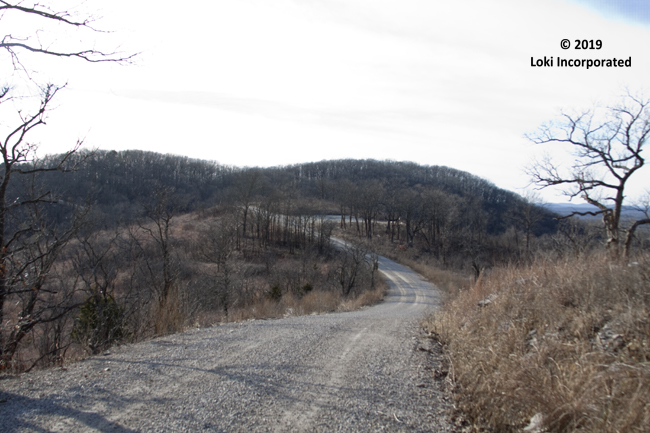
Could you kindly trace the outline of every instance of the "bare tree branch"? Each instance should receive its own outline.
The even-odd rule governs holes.
[[[553,123],[542,125],[537,133],[528,135],[528,139],[537,144],[548,144],[561,143],[573,146],[575,160],[570,168],[563,167],[546,158],[527,168],[527,172],[538,187],[568,186],[564,193],[571,198],[579,197],[601,210],[597,212],[574,212],[567,216],[582,215],[602,215],[608,239],[607,244],[615,249],[618,245],[620,220],[626,185],[631,176],[644,165],[645,160],[641,153],[644,145],[650,134],[650,100],[640,97],[636,97],[627,92],[620,104],[612,107],[600,107],[575,115],[562,113],[560,120]]]
[[[17,58],[14,48],[21,48],[31,52],[49,55],[57,57],[73,57],[80,58],[89,62],[95,63],[104,62],[115,62],[120,63],[127,62],[136,56],[137,56],[137,53],[126,56],[122,56],[119,54],[114,52],[106,53],[96,50],[87,50],[67,52],[59,52],[46,49],[39,47],[35,47],[19,42],[6,42],[7,35],[2,42],[0,42],[0,48],[3,48],[10,52],[11,56]]]
[[[62,22],[77,27],[88,27],[92,21],[90,18],[80,21],[72,20],[71,14],[67,11],[55,12],[44,6],[36,3],[31,7],[25,7],[20,5],[20,3],[16,4],[12,4],[6,1],[0,0],[0,10],[14,10],[56,21]]]
[[[38,34],[44,29],[34,29],[31,36],[20,38],[6,33],[0,42],[0,49],[4,49],[9,53],[15,69],[27,72],[19,57],[18,52],[22,50],[54,57],[73,58],[78,58],[93,63],[105,62],[126,63],[130,62],[138,54],[124,54],[113,51],[107,52],[96,49],[87,49],[81,50],[46,47],[40,42],[41,38]],[[0,13],[9,11],[24,15],[42,18],[43,24],[54,23],[78,29],[86,29],[95,33],[108,33],[90,25],[96,20],[91,16],[77,19],[68,11],[55,11],[39,3],[35,3],[30,7],[26,7],[19,2],[15,3],[0,0]]]

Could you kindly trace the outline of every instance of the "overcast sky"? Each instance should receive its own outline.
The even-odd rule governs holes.
[[[36,80],[69,83],[49,117],[48,124],[32,137],[39,142],[41,154],[63,151],[83,136],[87,147],[105,149],[141,149],[207,159],[238,166],[268,166],[344,158],[366,158],[414,161],[421,164],[444,165],[477,174],[504,188],[521,192],[529,180],[522,171],[537,151],[560,152],[549,146],[543,150],[527,141],[524,134],[557,117],[560,109],[580,109],[614,100],[626,87],[648,94],[650,23],[650,11],[645,0],[476,0],[450,1],[420,0],[223,0],[199,2],[107,1],[89,0],[81,7],[102,17],[95,26],[115,31],[90,43],[119,45],[126,52],[141,52],[133,65],[85,64],[79,61],[30,59]],[[557,68],[557,58],[632,58],[631,68]],[[601,50],[574,50],[575,39],[602,40]],[[635,178],[634,195],[650,185],[650,169],[645,168]],[[554,67],[531,67],[531,60],[554,57]],[[563,51],[560,40],[567,38],[573,47]],[[563,201],[560,197],[545,193],[547,201]]]

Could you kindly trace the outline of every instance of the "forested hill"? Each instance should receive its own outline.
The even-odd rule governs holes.
[[[482,217],[486,225],[485,229],[490,233],[501,233],[513,224],[513,215],[522,212],[522,207],[527,205],[520,195],[497,187],[488,181],[470,173],[444,166],[430,166],[407,162],[347,159],[307,163],[269,169],[282,174],[290,173],[299,184],[303,193],[308,196],[333,199],[339,202],[352,201],[359,200],[353,196],[382,195],[381,201],[385,211],[389,214],[391,205],[404,207],[408,201],[423,201],[430,197],[432,191],[443,193],[445,197],[439,196],[441,206],[446,201],[453,201],[465,213],[475,214],[477,210],[483,212]],[[535,229],[537,233],[548,232],[555,228],[554,213],[538,209],[544,216]],[[379,192],[372,191],[379,187]]]
[[[437,166],[419,165],[413,162],[381,161],[371,159],[359,160],[346,159],[299,164],[286,167],[279,169],[292,173],[295,177],[303,182],[310,182],[312,189],[312,193],[318,193],[318,187],[320,179],[327,179],[332,181],[349,180],[353,182],[361,182],[375,179],[380,180],[388,186],[395,187],[433,186],[448,193],[464,196],[474,195],[484,200],[498,202],[517,200],[519,196],[509,191],[498,188],[484,179],[466,172],[443,166]]]
[[[234,175],[241,171],[237,168],[221,165],[211,161],[192,159],[187,157],[137,150],[119,151],[108,151],[98,150],[93,152],[81,151],[68,160],[65,167],[69,172],[56,171],[44,173],[39,177],[40,189],[51,191],[56,195],[60,203],[82,205],[91,204],[93,219],[103,225],[132,221],[141,215],[143,207],[153,200],[163,190],[172,195],[175,209],[179,212],[187,212],[217,204],[231,183]],[[55,166],[61,159],[61,155],[53,155],[45,158],[43,162],[45,166]],[[58,213],[65,212],[64,206],[57,206]]]
[[[345,213],[370,212],[383,219],[397,218],[403,212],[422,212],[422,205],[431,208],[449,207],[453,204],[455,211],[465,215],[462,219],[480,218],[486,232],[499,234],[512,225],[516,214],[520,214],[527,205],[522,198],[515,193],[498,188],[486,180],[466,172],[443,166],[429,166],[406,162],[349,159],[316,162],[269,168],[239,168],[181,156],[134,150],[117,152],[100,150],[93,153],[81,152],[69,161],[69,165],[78,165],[72,173],[51,172],[41,175],[42,188],[50,189],[60,197],[62,202],[79,204],[92,203],[96,213],[107,216],[109,220],[127,221],[137,217],[144,204],[162,190],[172,192],[176,208],[182,212],[205,208],[220,204],[236,203],[244,197],[250,201],[271,196],[282,196],[294,199],[315,199],[326,202]],[[554,224],[551,212],[543,212],[544,216],[534,230],[539,233],[552,230]],[[44,160],[45,165],[60,158],[51,157]]]

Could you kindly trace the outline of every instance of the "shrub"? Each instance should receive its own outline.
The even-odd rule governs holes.
[[[269,298],[275,301],[279,301],[282,297],[282,291],[280,287],[276,284],[270,289],[269,294]]]
[[[92,354],[97,354],[109,347],[115,343],[125,339],[128,334],[124,326],[124,311],[123,307],[117,304],[112,296],[103,296],[98,294],[89,297],[80,309],[80,313],[76,320],[71,335],[73,339]]]

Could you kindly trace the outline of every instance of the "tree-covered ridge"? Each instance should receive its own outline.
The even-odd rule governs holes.
[[[42,182],[59,195],[64,202],[81,205],[90,202],[99,213],[111,213],[112,219],[131,220],[141,211],[141,205],[162,189],[172,190],[176,209],[184,212],[226,203],[238,203],[244,195],[250,203],[281,196],[290,196],[295,199],[318,200],[331,203],[330,208],[359,218],[364,211],[367,219],[388,221],[400,219],[410,224],[412,217],[423,212],[422,205],[438,209],[458,206],[464,217],[457,219],[460,225],[475,212],[487,234],[500,234],[517,222],[517,218],[529,204],[517,194],[497,187],[488,181],[472,174],[444,166],[430,166],[407,162],[344,159],[266,168],[239,168],[181,156],[136,150],[122,151],[81,152],[68,164],[78,166],[74,173],[51,172],[44,175]],[[552,231],[554,226],[553,213],[538,209],[540,216],[534,228],[536,234]],[[45,165],[58,160],[56,156],[43,160]],[[244,186],[253,179],[253,184]]]
[[[95,205],[112,205],[123,202],[132,202],[144,197],[150,197],[156,189],[171,187],[188,207],[193,203],[207,203],[214,196],[216,191],[223,189],[225,178],[237,169],[218,164],[214,162],[194,159],[186,157],[138,150],[118,151],[97,150],[93,152],[81,151],[69,161],[69,166],[77,166],[73,173],[50,173],[45,180],[48,185],[68,200],[77,202],[90,198]],[[49,165],[51,160],[56,162],[57,156],[44,158],[43,165]]]
[[[306,179],[317,183],[322,179],[336,180],[347,179],[354,181],[361,181],[376,179],[402,186],[432,185],[448,193],[456,194],[461,196],[473,194],[481,195],[487,193],[493,194],[493,199],[500,200],[500,195],[507,196],[512,196],[516,194],[498,188],[486,180],[479,177],[463,171],[444,166],[438,166],[420,165],[414,162],[366,159],[362,160],[344,159],[292,165],[281,169],[291,172],[299,179]],[[491,198],[484,195],[485,200]]]
[[[346,159],[300,164],[277,168],[278,171],[292,173],[296,180],[302,184],[302,190],[313,196],[336,198],[337,192],[327,192],[328,186],[336,186],[347,181],[356,186],[365,185],[373,181],[380,182],[384,196],[382,206],[389,207],[390,196],[409,194],[407,191],[437,190],[457,200],[463,200],[479,207],[486,212],[488,232],[496,234],[505,231],[510,224],[511,214],[519,212],[521,207],[527,205],[524,199],[517,194],[497,187],[489,181],[467,172],[444,166],[436,166],[420,165],[413,162],[381,161],[371,159],[359,160]],[[543,216],[536,230],[539,234],[550,231],[554,228],[553,213],[540,210]],[[341,189],[336,187],[340,195]]]

